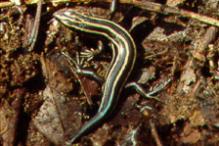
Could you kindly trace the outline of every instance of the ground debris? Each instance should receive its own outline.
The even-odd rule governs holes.
[[[121,4],[112,18],[113,21],[121,25],[129,31],[135,41],[138,52],[137,62],[129,81],[137,81],[146,92],[153,92],[154,87],[158,87],[163,82],[171,80],[164,88],[151,99],[144,98],[133,89],[129,88],[123,89],[118,106],[111,116],[101,125],[80,139],[78,145],[100,146],[105,145],[120,145],[125,146],[134,145],[146,146],[184,145],[218,145],[219,115],[219,49],[218,28],[210,23],[201,23],[204,14],[211,20],[218,18],[219,2],[212,0],[201,1],[167,0],[165,5],[157,4],[152,6],[163,7],[165,12],[151,10],[146,12],[142,9],[148,1],[138,1],[143,6],[137,9],[129,5]],[[107,19],[111,19],[111,13],[108,8],[108,4],[99,2],[86,5],[74,6],[70,4],[60,4],[55,7],[48,4],[44,4],[39,28],[39,32],[34,49],[30,50],[26,47],[29,41],[33,27],[36,5],[17,6],[0,9],[0,145],[41,145],[45,146],[54,145],[61,145],[73,135],[87,121],[95,115],[101,102],[102,89],[105,85],[97,81],[91,77],[77,74],[77,65],[71,62],[76,61],[80,67],[94,71],[104,80],[107,74],[112,56],[109,41],[97,36],[71,30],[54,19],[52,15],[57,10],[68,7],[93,16]],[[81,52],[88,50],[95,50],[99,47],[100,41],[105,49],[101,54],[90,59],[81,57]],[[190,19],[198,15],[201,19]],[[194,14],[186,10],[194,10]],[[173,10],[180,12],[175,15]],[[172,10],[168,14],[166,10]]]

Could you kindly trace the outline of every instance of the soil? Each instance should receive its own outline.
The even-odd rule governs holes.
[[[34,25],[37,5],[26,5],[0,8],[0,146],[37,146],[64,145],[65,141],[70,139],[73,134],[96,114],[101,101],[102,92],[104,88],[104,83],[97,81],[93,77],[80,74],[76,71],[81,68],[93,71],[104,80],[106,78],[112,56],[110,41],[102,37],[70,29],[62,24],[54,18],[53,13],[68,8],[92,16],[111,20],[125,28],[131,35],[137,47],[137,58],[135,66],[119,98],[118,104],[112,114],[104,121],[87,134],[82,136],[76,143],[82,146],[112,146],[116,145],[129,146],[180,146],[184,145],[195,146],[219,145],[219,48],[218,27],[178,15],[146,11],[131,5],[119,4],[114,14],[110,12],[109,5],[104,2],[88,4],[71,4],[63,3],[55,6],[50,3],[43,4],[38,29]],[[166,0],[166,5],[198,14],[202,16],[207,16],[218,20],[219,8],[219,2],[211,0]],[[134,82],[138,83],[148,96],[140,95],[135,89],[127,86]],[[105,50],[101,54],[88,56],[101,47]],[[33,38],[32,33],[36,28],[38,32]],[[158,1],[153,1],[160,4],[165,4]],[[36,38],[36,42],[30,40]]]

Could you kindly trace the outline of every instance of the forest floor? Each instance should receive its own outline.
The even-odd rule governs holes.
[[[53,13],[61,11],[71,9],[90,16],[111,20],[125,28],[131,35],[137,47],[137,59],[133,70],[126,84],[136,82],[144,89],[149,97],[144,97],[130,87],[124,87],[119,97],[119,101],[111,115],[91,131],[83,136],[77,141],[78,145],[87,146],[112,146],[116,145],[129,146],[177,146],[187,145],[194,146],[219,145],[219,39],[218,35],[219,19],[219,0],[172,0],[162,1],[156,0],[152,1],[144,0],[138,1],[138,5],[134,5],[123,2],[119,3],[115,13],[111,15],[109,2],[92,2],[85,4],[79,4],[64,2],[60,4],[56,4],[49,2],[43,4],[41,9],[39,4],[4,7],[0,5],[0,146],[42,146],[61,145],[75,133],[91,118],[95,115],[100,104],[104,84],[98,82],[91,77],[85,76],[77,73],[77,66],[72,61],[76,61],[80,67],[94,71],[105,80],[112,59],[111,42],[101,36],[89,34],[69,29],[54,18]],[[87,58],[81,55],[98,49],[103,46],[104,51],[96,56]],[[162,9],[158,10],[159,5]]]

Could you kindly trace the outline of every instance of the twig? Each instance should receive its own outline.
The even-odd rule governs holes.
[[[14,3],[10,2],[1,2],[0,4],[0,8],[2,8],[11,7],[15,5]]]
[[[189,11],[181,9],[175,8],[177,7],[172,7],[165,5],[164,5],[157,3],[146,1],[143,2],[138,0],[120,0],[120,4],[121,3],[131,4],[142,9],[149,11],[165,14],[170,14],[179,15],[182,17],[190,18],[195,19],[204,23],[215,26],[219,27],[219,20],[218,20],[214,18],[199,14]],[[72,0],[53,0],[49,1],[47,0],[44,2],[49,3],[47,2],[58,3],[64,3],[68,2],[75,3],[88,3],[105,2],[109,3],[113,1],[111,0]],[[15,4],[11,2],[2,2],[4,3],[0,3],[0,8],[13,6]],[[26,3],[24,4],[33,4],[37,1],[30,1]]]
[[[82,90],[85,95],[86,98],[89,105],[93,105],[93,102],[90,97],[87,93],[81,80],[81,79],[78,74],[76,70],[77,70],[75,66],[77,66],[77,63],[75,63],[74,59],[70,57],[70,55],[66,52],[61,52],[61,53],[67,60],[71,66],[71,70],[74,75],[77,79],[77,80],[79,83]]]
[[[208,45],[214,40],[215,40],[218,32],[218,28],[216,27],[210,26],[212,27],[209,27],[204,35],[200,39],[196,39],[194,42],[194,49],[192,53],[194,58],[199,60],[200,61],[205,62],[207,58],[206,59],[207,55],[206,57],[207,54],[206,54],[208,50],[206,49],[208,49]]]
[[[27,50],[32,51],[34,49],[38,35],[40,23],[41,18],[42,4],[43,0],[39,0],[37,4],[37,7],[36,14],[34,22],[33,29],[31,33],[31,35],[28,42],[29,49]]]
[[[219,27],[219,20],[215,19],[214,18],[199,14],[189,11],[181,9],[179,9],[175,7],[169,7],[169,6],[156,3],[152,2],[147,2],[149,1],[142,2],[135,0],[133,2],[133,4],[136,6],[148,11],[151,11],[164,14],[171,14],[178,15],[182,17],[190,18],[195,19],[204,23],[215,26]]]
[[[151,133],[155,141],[157,146],[163,146],[163,144],[161,142],[159,137],[155,126],[153,122],[151,121],[149,121],[150,126],[151,130]]]

